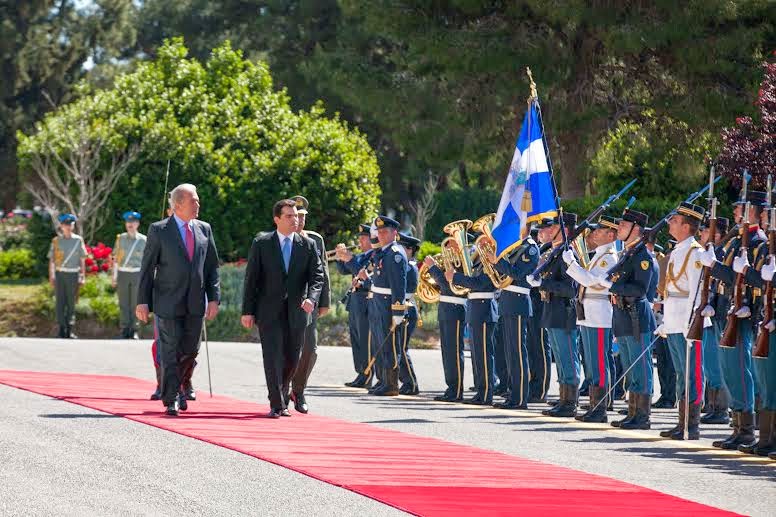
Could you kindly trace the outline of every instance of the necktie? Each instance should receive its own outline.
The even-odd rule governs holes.
[[[189,260],[192,261],[194,254],[194,237],[191,229],[188,223],[185,225],[186,237],[186,248]]]
[[[291,249],[291,245],[290,238],[286,237],[283,244],[282,249],[283,261],[284,259],[285,272],[288,273],[290,261]]]

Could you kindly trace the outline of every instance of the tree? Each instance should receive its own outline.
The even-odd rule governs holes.
[[[202,201],[201,218],[213,224],[222,256],[232,260],[246,255],[254,234],[272,226],[270,208],[276,200],[300,193],[312,201],[307,226],[340,240],[355,232],[359,224],[376,214],[380,195],[377,160],[363,135],[336,117],[325,117],[323,104],[315,104],[308,110],[293,112],[286,90],[275,90],[267,64],[247,60],[227,42],[214,50],[205,64],[189,57],[181,39],[174,39],[158,49],[156,60],[140,64],[134,72],[118,76],[112,89],[93,92],[85,89],[80,99],[49,115],[36,133],[20,138],[20,158],[26,172],[48,144],[70,156],[76,151],[72,141],[46,127],[65,127],[75,112],[82,115],[88,126],[103,137],[105,150],[122,153],[136,144],[142,148],[137,158],[129,164],[101,215],[115,222],[97,237],[108,238],[109,232],[120,228],[119,214],[130,208],[142,212],[146,221],[154,221],[164,197],[165,165],[170,160],[170,186],[184,182],[196,184]],[[100,161],[103,174],[109,160]]]
[[[422,241],[425,235],[426,226],[428,222],[434,215],[438,207],[437,197],[436,197],[438,182],[438,178],[432,174],[429,174],[423,186],[423,191],[418,199],[410,203],[409,210],[414,216],[413,225],[415,229],[415,236]]]
[[[769,174],[776,182],[776,62],[767,62],[763,64],[764,76],[758,94],[757,106],[759,110],[758,123],[750,116],[737,117],[735,126],[723,129],[722,134],[723,148],[718,158],[718,167],[720,172],[728,177],[736,188],[740,188],[743,171],[748,170],[752,177],[750,188],[765,190]]]
[[[103,0],[88,2],[73,0],[29,0],[21,2],[13,0],[0,0],[0,68],[3,78],[0,82],[0,190],[2,194],[0,204],[7,209],[14,207],[19,188],[16,158],[17,130],[29,131],[44,113],[68,99],[73,86],[85,73],[84,64],[88,59],[97,64],[105,62],[116,56],[122,48],[133,45],[135,32],[131,22],[133,7],[132,0]]]

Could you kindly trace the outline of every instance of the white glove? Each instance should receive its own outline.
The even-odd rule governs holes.
[[[608,280],[604,277],[599,277],[597,280],[598,285],[599,285],[607,289],[611,288],[613,284],[614,283]]]
[[[749,318],[751,315],[751,309],[747,306],[742,306],[735,314],[736,317],[742,319]]]
[[[663,324],[661,324],[654,330],[654,335],[659,336],[662,338],[666,338],[667,336]]]
[[[572,250],[570,249],[566,249],[562,254],[562,258],[564,262],[568,265],[571,265],[574,261],[575,263],[576,259]]]
[[[761,267],[761,278],[766,282],[771,282],[773,277],[776,270],[776,259],[773,255],[769,257],[769,262]]]
[[[735,257],[732,266],[733,270],[737,273],[744,273],[745,268],[749,266],[748,258],[746,254],[742,254]]]
[[[404,320],[404,316],[393,316],[392,318],[393,326],[396,327],[397,327],[402,324]]]
[[[765,326],[766,330],[770,333],[774,332],[775,329],[776,331],[776,320],[772,319]]]
[[[716,255],[712,246],[713,245],[709,245],[704,251],[698,253],[698,259],[704,266],[709,267],[713,266],[716,261]]]
[[[713,317],[715,314],[715,310],[711,305],[707,305],[702,309],[701,314],[704,317]]]
[[[536,280],[533,275],[528,275],[526,278],[526,282],[533,287],[539,287],[541,284],[541,280]]]

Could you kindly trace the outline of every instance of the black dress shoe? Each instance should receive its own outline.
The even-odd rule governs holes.
[[[305,398],[303,394],[299,395],[292,393],[291,396],[291,400],[293,400],[295,409],[296,411],[304,414],[308,413],[308,407]]]
[[[161,394],[160,387],[161,386],[157,385],[156,389],[152,394],[149,399],[155,401],[161,399]]]
[[[193,387],[189,387],[184,390],[184,392],[186,400],[192,401],[196,401],[196,393]]]
[[[183,392],[179,393],[179,406],[181,411],[187,411],[188,407],[187,400],[187,398]]]
[[[676,404],[675,402],[672,402],[668,400],[660,398],[655,402],[654,402],[651,407],[657,409],[671,409],[675,408]]]
[[[545,403],[546,401],[547,400],[538,396],[531,396],[528,401],[530,403]]]
[[[272,408],[269,412],[267,416],[269,418],[275,419],[279,419],[281,415],[281,410]]]
[[[527,404],[519,404],[513,401],[506,400],[505,402],[492,404],[495,408],[504,409],[528,409]]]
[[[288,409],[281,409],[279,415],[285,417],[290,417],[292,416]]]
[[[419,389],[416,387],[413,388],[413,386],[408,384],[404,384],[399,390],[400,395],[409,395],[413,396],[419,394]]]
[[[168,405],[167,404],[166,415],[171,416],[175,416],[177,417],[179,413],[179,404],[177,399],[176,399]]]
[[[482,398],[478,397],[480,396],[476,396],[469,399],[464,399],[463,402],[465,404],[475,405],[479,405],[483,403]]]

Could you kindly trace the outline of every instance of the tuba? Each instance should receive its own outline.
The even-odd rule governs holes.
[[[472,260],[469,254],[467,238],[467,231],[473,223],[469,220],[459,220],[449,223],[443,227],[443,231],[449,235],[442,242],[442,261],[445,267],[445,271],[453,269],[460,271],[463,275],[472,276]],[[458,296],[465,296],[470,292],[468,288],[463,287],[451,284],[450,287],[453,293]],[[450,242],[454,242],[456,246],[448,246]]]
[[[472,225],[472,230],[482,234],[475,241],[474,245],[484,272],[490,279],[495,287],[499,289],[503,289],[512,283],[512,277],[498,273],[490,262],[485,257],[491,253],[495,254],[495,246],[491,231],[492,225],[495,219],[495,213],[491,213],[478,218]]]
[[[418,284],[416,293],[418,298],[425,303],[437,303],[441,294],[440,289],[433,277],[429,274],[428,267],[425,263],[421,265],[419,271]],[[435,263],[440,269],[444,270],[444,266],[442,260],[442,253],[431,256]]]

